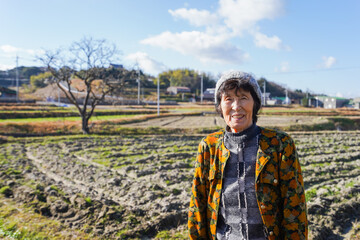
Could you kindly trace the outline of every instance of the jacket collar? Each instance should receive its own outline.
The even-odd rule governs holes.
[[[256,179],[257,181],[258,177],[263,169],[267,162],[273,158],[274,158],[274,153],[277,153],[276,152],[273,145],[277,145],[274,143],[278,143],[278,141],[273,141],[272,139],[276,137],[276,131],[274,130],[268,129],[261,127],[260,128],[261,130],[259,140],[259,146],[257,154],[256,167]],[[230,156],[230,151],[225,147],[224,142],[224,135],[225,131],[224,129],[220,131],[220,133],[221,137],[219,138],[218,145],[222,150],[221,158],[219,159],[221,164],[221,171],[223,174],[225,166],[225,165],[227,161]]]

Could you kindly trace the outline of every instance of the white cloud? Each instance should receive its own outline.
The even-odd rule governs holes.
[[[10,45],[1,45],[0,47],[1,51],[3,51],[5,53],[15,53],[21,50],[21,49],[15,47]]]
[[[277,36],[274,36],[270,37],[264,34],[259,32],[254,32],[256,33],[253,33],[255,45],[258,47],[276,50],[287,49],[285,50],[290,50],[290,47],[284,46],[281,39]]]
[[[265,19],[273,19],[283,13],[283,0],[220,0],[219,3],[220,6],[218,11],[220,15],[224,18],[225,24],[230,28],[236,33],[240,35],[244,30],[248,30],[253,28],[258,21]]]
[[[218,21],[218,17],[214,14],[210,13],[209,11],[205,10],[189,9],[181,8],[176,10],[171,10],[167,11],[174,17],[177,18],[181,18],[189,21],[191,25],[198,26],[205,26],[214,24]]]
[[[19,54],[24,55],[24,54],[32,56],[43,54],[44,54],[44,52],[43,50],[33,49],[25,49],[16,47],[9,45],[1,45],[0,47],[0,51],[1,51],[4,53],[9,55],[10,57],[10,54]]]
[[[276,67],[275,70],[275,72],[288,72],[289,70],[289,63],[287,62],[282,62],[279,68]]]
[[[3,71],[15,68],[15,63],[14,65],[0,64],[0,70]]]
[[[284,45],[281,39],[277,35],[267,36],[259,31],[258,22],[265,19],[273,19],[283,13],[283,0],[219,0],[219,7],[211,13],[211,11],[185,7],[168,11],[174,18],[187,20],[191,25],[199,27],[205,26],[206,30],[202,32],[198,31],[190,31],[174,33],[167,31],[155,36],[147,38],[140,42],[143,44],[160,47],[164,49],[171,49],[186,55],[193,56],[204,62],[231,63],[239,65],[250,56],[238,46],[229,41],[234,40],[238,42],[239,38],[250,36],[254,38],[254,43],[257,47],[278,50],[290,50],[290,47]]]
[[[332,56],[327,57],[325,56],[321,59],[323,59],[323,62],[322,67],[327,68],[331,68],[336,62],[336,58]]]
[[[147,53],[143,52],[135,52],[137,53],[133,53],[126,56],[125,59],[138,63],[141,70],[149,74],[156,75],[161,72],[165,71],[169,68],[163,64],[151,58]]]
[[[1,62],[0,65],[0,70],[6,70],[11,69],[15,67],[16,58],[18,55],[18,60],[19,66],[26,65],[38,65],[37,61],[36,60],[36,56],[40,56],[40,55],[44,54],[44,50],[34,49],[28,49],[20,48],[10,45],[0,45],[0,54],[1,58],[7,59]]]
[[[184,32],[178,33],[164,32],[159,35],[142,40],[141,43],[144,44],[160,47],[164,49],[171,49],[181,53],[185,55],[192,55],[204,62],[236,63],[237,64],[242,63],[248,56],[239,48],[227,42],[228,38],[227,36],[215,35],[211,35],[203,32],[195,31],[190,32]]]

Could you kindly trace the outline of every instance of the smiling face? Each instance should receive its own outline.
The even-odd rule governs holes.
[[[221,100],[220,105],[223,117],[226,123],[230,128],[232,132],[240,132],[248,128],[252,125],[253,121],[253,116],[254,100],[250,92],[243,90],[241,87],[236,93],[236,89],[232,89],[227,91],[221,96]]]

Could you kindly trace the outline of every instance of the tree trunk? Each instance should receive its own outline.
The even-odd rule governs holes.
[[[86,116],[82,116],[82,130],[83,134],[88,134],[90,133],[88,123],[88,118],[87,120]]]

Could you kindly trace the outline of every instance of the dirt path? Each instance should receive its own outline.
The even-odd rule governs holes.
[[[225,127],[225,123],[223,119],[219,116],[215,115],[207,115],[203,116],[197,116],[175,117],[169,117],[149,120],[138,123],[128,124],[122,126],[129,127],[153,127],[176,128],[206,128],[221,127]],[[327,122],[327,119],[323,117],[297,116],[270,116],[264,115],[260,116],[257,124],[260,126],[269,127],[280,127],[294,125],[299,124],[306,125],[323,123]]]

